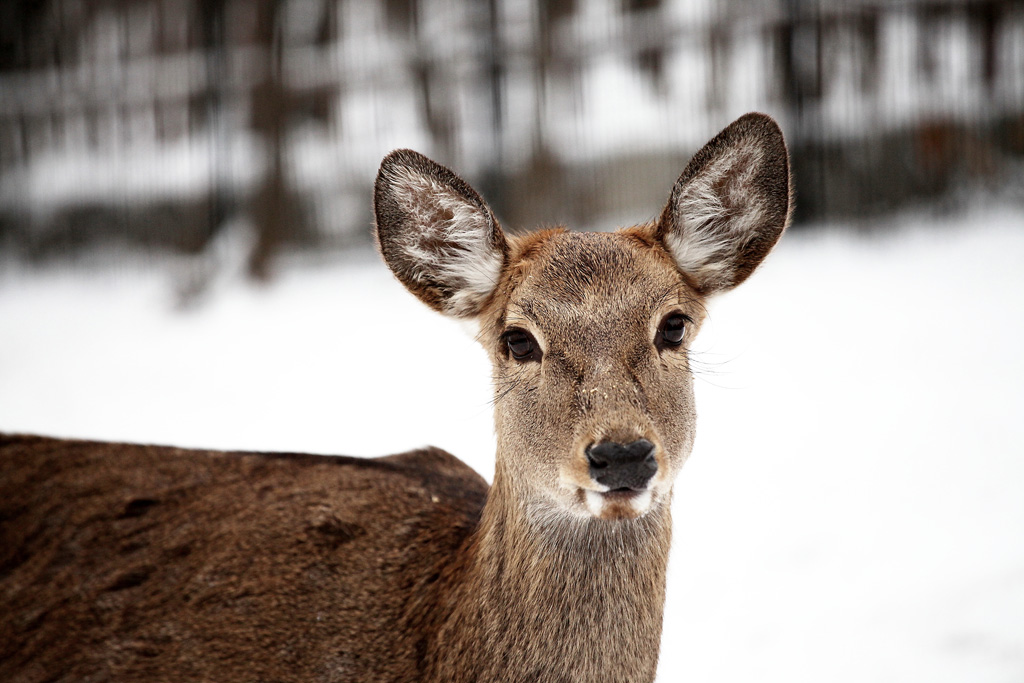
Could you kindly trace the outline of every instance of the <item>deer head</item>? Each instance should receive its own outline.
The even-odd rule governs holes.
[[[449,316],[478,320],[480,340],[492,360],[498,447],[494,489],[532,516],[612,520],[636,519],[669,504],[674,478],[691,452],[696,424],[688,350],[704,319],[706,298],[742,283],[770,251],[787,225],[790,209],[788,158],[781,131],[770,117],[751,113],[731,124],[696,154],[672,188],[668,202],[657,221],[608,233],[575,233],[557,229],[507,236],[480,195],[454,173],[411,150],[396,150],[383,160],[374,189],[377,233],[382,256],[399,280],[424,303]]]

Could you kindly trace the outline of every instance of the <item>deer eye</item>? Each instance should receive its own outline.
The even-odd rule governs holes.
[[[534,338],[526,331],[519,329],[512,329],[504,334],[504,340],[509,352],[514,359],[518,361],[540,360],[540,350]]]
[[[678,347],[682,342],[685,334],[686,324],[692,321],[689,317],[681,313],[675,312],[668,315],[664,318],[659,328],[655,342],[657,347],[660,349],[668,347]]]

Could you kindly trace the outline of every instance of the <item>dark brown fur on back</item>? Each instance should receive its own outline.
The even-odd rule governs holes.
[[[218,681],[331,681],[418,680],[427,633],[409,628],[434,597],[429,587],[478,522],[488,487],[478,475],[446,452],[430,449],[372,460],[287,454],[227,453],[0,435],[0,681]]]

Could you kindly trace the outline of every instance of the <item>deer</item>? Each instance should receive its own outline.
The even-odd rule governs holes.
[[[483,198],[454,172],[408,149],[384,157],[374,184],[375,234],[380,253],[393,274],[419,301],[447,316],[473,322],[492,365],[497,460],[491,485],[453,455],[433,447],[377,458],[253,452],[221,452],[0,434],[0,677],[13,683],[52,681],[652,681],[656,675],[663,619],[673,483],[693,449],[696,419],[690,351],[711,297],[743,283],[766,257],[788,225],[791,209],[789,160],[781,129],[768,115],[753,113],[735,120],[695,154],[673,186],[661,215],[648,222],[608,232],[577,232],[558,227],[519,233],[505,232]],[[444,353],[410,331],[409,352],[424,360]]]

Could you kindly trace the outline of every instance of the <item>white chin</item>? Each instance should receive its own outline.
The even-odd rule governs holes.
[[[650,489],[627,495],[602,493],[589,490],[585,490],[585,497],[586,505],[592,516],[599,518],[605,518],[640,517],[650,510],[652,499],[652,493]]]

